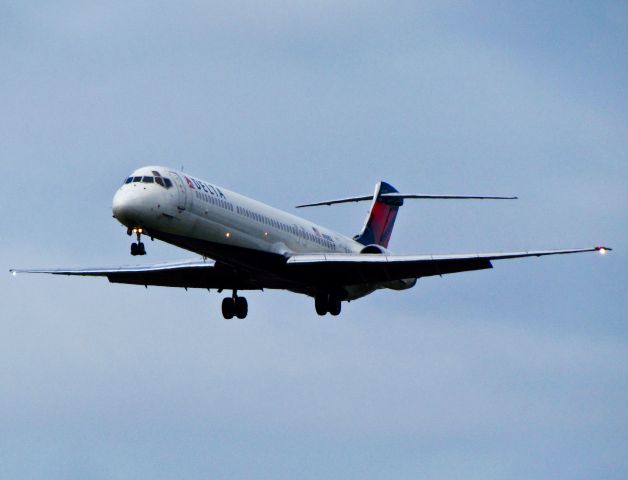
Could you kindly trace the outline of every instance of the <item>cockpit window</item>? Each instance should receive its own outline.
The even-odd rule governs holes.
[[[171,188],[173,185],[170,179],[167,178],[162,176],[159,171],[157,171],[153,170],[152,172],[154,176],[154,181],[159,185],[167,189]]]
[[[156,176],[139,176],[129,177],[125,180],[125,184],[142,182],[140,183],[156,183],[162,187],[168,189],[172,187],[173,185],[172,181],[169,178],[161,176],[158,171],[152,171]]]

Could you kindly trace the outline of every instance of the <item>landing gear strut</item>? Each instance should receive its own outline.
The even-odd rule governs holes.
[[[225,319],[231,319],[235,316],[240,319],[244,319],[248,313],[248,303],[246,298],[237,296],[237,291],[234,289],[232,297],[227,297],[223,299],[222,304],[222,314]]]
[[[334,316],[336,316],[340,314],[342,306],[340,298],[337,294],[332,294],[320,293],[315,296],[315,309],[318,315],[323,316],[329,313]]]
[[[141,242],[141,235],[143,232],[143,228],[134,228],[132,229],[128,229],[127,233],[130,235],[134,232],[137,236],[137,243],[133,242],[131,245],[131,255],[135,256],[140,255],[145,255],[146,253],[144,243]]]

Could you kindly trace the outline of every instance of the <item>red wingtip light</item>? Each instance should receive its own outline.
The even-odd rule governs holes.
[[[610,248],[602,246],[598,246],[594,248],[602,255],[604,255],[610,250],[611,250]]]

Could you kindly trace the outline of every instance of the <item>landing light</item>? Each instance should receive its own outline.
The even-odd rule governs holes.
[[[12,275],[15,276],[17,275],[17,272],[16,271],[12,271]]]
[[[225,235],[226,238],[230,238],[231,235],[230,232],[226,232]]]
[[[599,249],[599,253],[602,255],[605,255],[607,252],[607,250],[603,247]]]

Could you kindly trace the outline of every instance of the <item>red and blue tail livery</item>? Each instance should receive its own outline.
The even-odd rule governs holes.
[[[364,245],[370,245],[375,244],[387,248],[389,243],[399,207],[403,205],[403,197],[384,196],[388,194],[400,193],[393,186],[381,180],[376,186],[370,211],[361,233],[354,237],[356,241]]]

